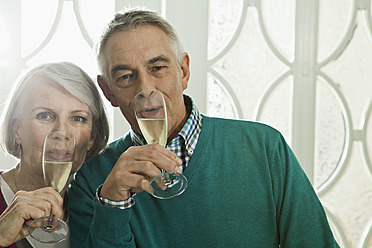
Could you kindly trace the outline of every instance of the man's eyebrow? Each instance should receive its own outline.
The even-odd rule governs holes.
[[[114,76],[118,71],[125,70],[132,70],[132,68],[128,65],[124,64],[120,64],[115,66],[111,69],[111,75]]]
[[[171,60],[167,57],[162,55],[158,56],[157,56],[148,60],[146,64],[149,65],[149,64],[153,64],[157,62],[164,62],[169,63],[170,61]]]
[[[149,65],[153,64],[157,62],[164,62],[169,63],[170,61],[171,60],[167,57],[163,55],[159,55],[159,56],[154,57],[150,59],[145,63],[148,65]],[[110,71],[112,76],[113,76],[119,71],[123,70],[127,70],[132,71],[133,69],[132,67],[126,64],[121,64],[114,66]]]

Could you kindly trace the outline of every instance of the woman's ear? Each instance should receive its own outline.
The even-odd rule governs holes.
[[[99,86],[104,94],[108,101],[110,101],[110,102],[113,107],[117,107],[119,106],[115,97],[112,93],[112,92],[107,83],[103,78],[102,76],[98,75],[97,77],[97,81]]]
[[[87,151],[90,151],[94,144],[95,139],[97,135],[96,132],[94,135],[93,132],[88,143]]]
[[[12,124],[12,128],[13,134],[15,138],[16,143],[19,145],[21,145],[21,132],[19,122],[17,120],[13,120]]]

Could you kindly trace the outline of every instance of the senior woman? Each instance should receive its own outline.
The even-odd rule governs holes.
[[[63,201],[67,186],[59,194],[50,187],[45,187],[42,170],[42,153],[44,137],[50,132],[60,130],[69,132],[76,140],[76,151],[73,165],[68,182],[70,182],[75,172],[77,172],[85,160],[97,154],[106,146],[109,135],[109,129],[108,122],[103,104],[97,88],[91,79],[84,71],[74,64],[66,62],[44,64],[36,67],[27,72],[16,84],[3,111],[2,122],[2,146],[5,151],[19,159],[18,163],[11,169],[0,174],[0,184],[1,188],[0,201],[0,214],[0,247],[70,247],[69,238],[59,243],[53,244],[42,244],[28,236],[27,228],[33,219],[51,214],[67,221],[66,203]]]

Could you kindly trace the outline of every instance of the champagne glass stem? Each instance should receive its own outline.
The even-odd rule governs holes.
[[[158,144],[164,147],[166,147],[168,135],[168,127],[166,105],[164,97],[161,92],[154,89],[145,89],[138,93],[133,99],[133,106],[138,125],[143,136],[148,144]],[[179,195],[184,192],[188,183],[186,177],[180,173],[172,171],[168,171],[161,169],[161,173],[155,177],[150,181],[149,192],[152,196],[161,199],[169,199]]]
[[[47,219],[43,227],[43,229],[47,231],[52,230],[55,228],[54,224],[52,223],[53,219],[52,220],[53,214],[49,214],[51,215],[48,217],[51,217]]]
[[[43,173],[45,184],[51,187],[59,193],[61,192],[66,185],[73,164],[76,146],[76,139],[67,133],[62,131],[55,131],[48,134],[45,138],[43,149],[42,164]],[[63,240],[67,237],[69,230],[68,224],[61,219],[54,217],[52,210],[49,215],[38,218],[31,222],[28,227],[28,232],[32,238],[43,243],[56,243]]]
[[[168,172],[163,169],[160,171],[162,171],[163,177],[163,184],[166,186],[171,185],[173,183],[169,176]]]

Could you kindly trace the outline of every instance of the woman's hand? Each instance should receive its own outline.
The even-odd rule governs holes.
[[[62,207],[63,201],[62,197],[51,187],[43,188],[33,191],[28,192],[24,191],[18,191],[7,208],[0,216],[0,246],[6,247],[24,238],[28,235],[28,225],[35,219],[45,216],[49,216],[51,213],[58,218],[63,218],[63,211]]]

